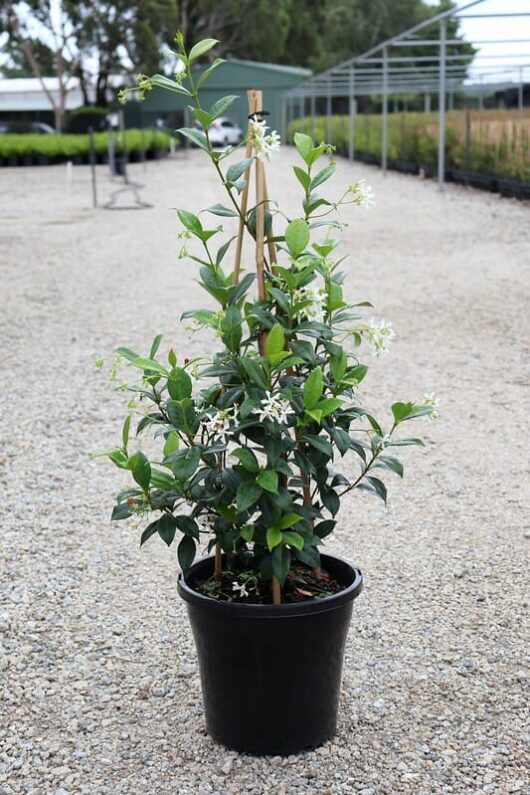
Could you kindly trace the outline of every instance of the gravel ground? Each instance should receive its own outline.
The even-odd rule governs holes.
[[[451,186],[441,195],[433,183],[344,163],[337,184],[365,174],[376,190],[377,206],[371,213],[356,209],[346,234],[350,297],[374,301],[378,315],[392,320],[398,334],[389,358],[375,363],[366,387],[366,400],[379,407],[435,390],[442,400],[441,420],[414,428],[428,440],[428,449],[407,451],[405,481],[391,483],[388,509],[361,493],[348,497],[332,549],[358,562],[365,574],[365,590],[356,603],[346,654],[338,737],[317,751],[283,759],[245,757],[218,746],[205,735],[195,653],[184,608],[176,594],[176,556],[155,539],[140,552],[136,534],[123,523],[111,525],[108,512],[122,476],[109,465],[87,459],[90,451],[118,440],[124,401],[93,363],[121,343],[145,350],[157,331],[182,355],[210,349],[208,338],[191,338],[176,322],[183,309],[202,304],[192,265],[177,261],[175,205],[198,209],[222,199],[202,159],[194,152],[189,158],[132,167],[151,210],[92,211],[88,168],[74,168],[70,184],[64,167],[3,170],[0,225],[3,310],[1,314],[3,409],[0,420],[0,479],[4,526],[0,539],[0,793],[165,795],[262,795],[348,795],[528,793],[528,719],[528,585],[526,558],[529,541],[525,388],[528,384],[528,206]],[[292,153],[281,153],[269,170],[270,193],[293,207],[297,182],[281,178]],[[100,169],[100,199],[108,199],[112,186]]]

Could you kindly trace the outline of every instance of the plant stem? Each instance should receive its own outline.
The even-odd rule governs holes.
[[[279,580],[274,576],[272,578],[272,599],[274,605],[281,605],[281,588]]]
[[[220,580],[222,573],[222,554],[220,542],[216,542],[215,549],[215,564],[214,573],[215,579]]]

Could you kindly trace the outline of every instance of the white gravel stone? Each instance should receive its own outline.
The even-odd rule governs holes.
[[[2,392],[0,423],[0,489],[3,513],[0,556],[0,792],[68,795],[263,795],[452,795],[529,793],[527,771],[528,596],[525,474],[528,366],[528,206],[451,185],[440,195],[433,183],[345,163],[335,180],[338,189],[364,175],[373,185],[378,203],[372,212],[346,211],[347,297],[374,302],[376,316],[391,319],[398,335],[387,360],[375,361],[363,392],[374,411],[434,390],[443,402],[439,423],[417,423],[412,433],[426,437],[427,450],[405,450],[405,480],[389,480],[389,508],[359,493],[347,499],[331,549],[359,563],[365,574],[365,589],[356,603],[347,645],[337,738],[320,749],[284,760],[233,755],[206,736],[194,647],[185,609],[176,595],[176,552],[155,540],[140,551],[136,530],[108,521],[113,495],[124,482],[121,473],[87,455],[118,440],[126,403],[93,363],[123,344],[146,353],[156,332],[183,358],[211,351],[211,338],[191,335],[176,323],[185,308],[210,305],[195,283],[196,266],[178,260],[174,206],[197,210],[224,199],[202,158],[195,150],[189,157],[131,167],[131,177],[144,184],[141,197],[154,206],[148,210],[92,211],[88,167],[74,167],[70,186],[63,167],[1,169]],[[269,194],[295,216],[299,185],[285,169],[295,154],[278,154],[269,169]],[[101,166],[98,170],[100,201],[115,188]]]

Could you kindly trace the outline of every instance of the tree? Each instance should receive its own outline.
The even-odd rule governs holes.
[[[60,132],[63,128],[67,95],[71,87],[70,79],[74,66],[72,54],[72,30],[68,17],[64,10],[61,0],[57,0],[53,7],[48,0],[26,0],[26,2],[15,2],[8,0],[0,9],[0,24],[3,31],[7,30],[25,58],[34,76],[38,78],[54,113],[56,130]],[[53,67],[52,73],[57,79],[57,94],[50,90],[44,79],[45,73],[50,67],[50,53]]]

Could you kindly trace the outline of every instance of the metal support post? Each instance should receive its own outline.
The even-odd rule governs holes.
[[[349,158],[353,163],[355,152],[355,119],[356,111],[355,88],[355,79],[354,68],[351,66],[349,73]]]
[[[93,127],[89,127],[89,155],[91,170],[92,193],[93,203],[93,207],[96,209],[97,205],[96,171],[95,166],[96,159],[95,152],[93,131]]]
[[[314,141],[315,135],[315,126],[316,104],[316,99],[315,92],[314,88],[311,89],[310,104],[310,134]]]
[[[384,47],[383,52],[383,75],[382,98],[382,158],[381,163],[383,174],[386,177],[387,169],[388,145],[388,52],[387,47]]]
[[[332,133],[332,107],[331,84],[331,80],[328,78],[327,85],[326,110],[326,143],[331,144],[333,136]]]
[[[446,91],[446,19],[440,20],[440,37],[439,41],[440,53],[439,94],[438,125],[438,183],[440,190],[443,190],[445,178],[445,113]]]
[[[519,74],[518,97],[518,108],[520,113],[522,113],[524,109],[524,88],[523,69],[522,65],[519,69]]]

